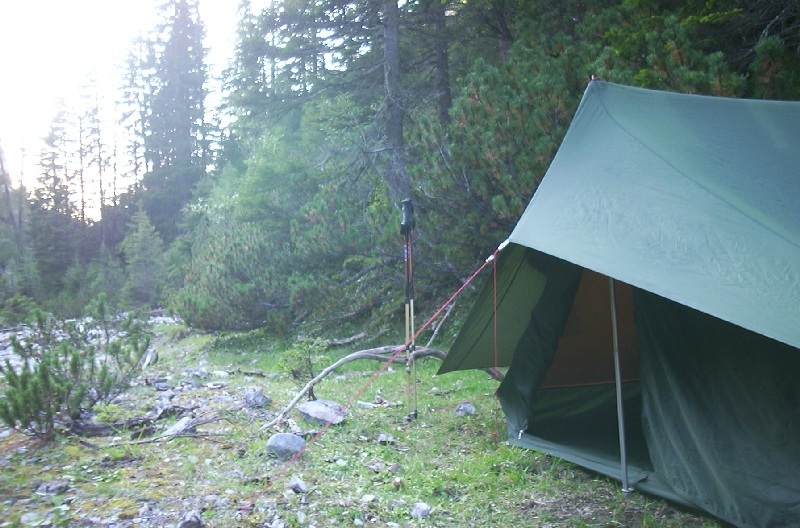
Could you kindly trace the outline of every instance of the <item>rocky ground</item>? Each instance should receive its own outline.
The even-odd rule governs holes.
[[[324,400],[300,402],[294,416],[265,430],[277,415],[267,390],[279,385],[282,374],[251,368],[213,365],[194,345],[178,338],[172,329],[178,323],[168,318],[151,319],[150,326],[158,328],[148,365],[134,381],[132,389],[106,405],[98,405],[95,413],[73,426],[73,431],[48,444],[0,425],[0,499],[2,506],[0,526],[105,526],[113,528],[143,527],[262,526],[277,528],[300,525],[314,527],[304,509],[310,505],[315,491],[299,476],[293,476],[265,495],[261,492],[272,486],[268,474],[278,472],[306,447],[321,425],[341,423],[345,414],[337,404]],[[0,359],[19,369],[22,364],[9,345],[12,332],[23,339],[28,331],[22,327],[0,335]],[[414,517],[426,516],[430,508],[422,502],[413,504],[395,503]],[[285,401],[296,384],[289,387],[280,387]],[[380,408],[385,402],[361,404]],[[255,458],[258,467],[246,462]]]
[[[94,414],[78,424],[81,434],[65,433],[47,444],[0,425],[0,528],[15,526],[146,527],[196,528],[203,527],[319,528],[325,526],[596,526],[721,527],[716,521],[679,510],[669,504],[636,494],[622,497],[617,484],[547,456],[508,447],[497,441],[495,382],[480,373],[445,382],[432,376],[438,364],[420,367],[420,419],[411,425],[405,419],[406,375],[399,366],[374,384],[374,363],[332,374],[318,392],[319,400],[313,404],[303,401],[281,422],[271,425],[303,385],[287,373],[282,351],[259,345],[246,349],[214,348],[215,336],[195,334],[168,318],[151,321],[154,332],[150,363],[134,381],[133,388],[110,403],[96,406]],[[12,352],[0,345],[0,362]],[[332,401],[347,402],[343,409]]]

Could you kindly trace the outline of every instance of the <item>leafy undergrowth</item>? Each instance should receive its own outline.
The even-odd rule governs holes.
[[[97,408],[98,419],[109,423],[140,415],[165,400],[166,387],[174,394],[169,403],[194,415],[214,417],[189,435],[156,442],[158,435],[132,442],[129,432],[120,431],[113,437],[83,438],[65,435],[47,445],[6,429],[0,436],[0,526],[178,526],[189,512],[198,511],[205,526],[226,527],[428,526],[435,527],[588,526],[721,527],[719,522],[638,493],[621,494],[619,484],[542,453],[511,447],[496,439],[506,427],[492,394],[497,384],[481,371],[434,377],[439,362],[428,359],[417,364],[416,421],[404,418],[414,405],[408,389],[409,376],[402,365],[393,365],[377,376],[380,364],[372,360],[350,363],[315,387],[316,396],[348,405],[346,420],[321,434],[295,462],[282,462],[268,455],[265,443],[274,432],[289,431],[289,424],[264,431],[263,426],[293,398],[301,384],[287,371],[284,346],[263,338],[221,339],[172,326],[159,328],[154,342],[161,360],[145,371],[135,388],[114,403]],[[267,410],[250,410],[241,404],[245,388],[259,386],[274,402]],[[467,416],[454,416],[457,403],[471,401],[477,413]],[[426,518],[412,518],[412,508],[421,501],[432,507]],[[333,361],[346,352],[331,348],[316,360]],[[291,418],[306,432],[319,427],[304,423],[294,411]],[[300,479],[309,489],[299,494],[288,485]],[[174,417],[156,425],[163,430],[178,419]],[[190,375],[200,369],[210,375],[205,379]]]

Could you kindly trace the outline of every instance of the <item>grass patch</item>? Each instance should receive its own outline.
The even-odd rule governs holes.
[[[123,398],[96,410],[106,421],[130,417],[166,397],[149,382],[159,380],[174,390],[168,404],[198,413],[213,412],[219,419],[198,427],[195,435],[158,443],[120,445],[127,437],[92,439],[62,438],[46,445],[12,432],[0,439],[0,494],[6,527],[33,512],[55,525],[87,525],[112,521],[143,526],[177,525],[186,513],[197,509],[208,527],[271,526],[281,520],[288,526],[572,526],[610,526],[721,527],[719,522],[638,493],[622,495],[619,484],[552,457],[504,444],[505,420],[492,395],[498,386],[482,371],[435,377],[439,362],[429,359],[418,362],[416,388],[417,420],[404,420],[410,409],[409,377],[403,365],[393,365],[377,377],[378,363],[366,360],[346,365],[315,388],[316,396],[348,405],[346,420],[320,436],[294,464],[286,464],[267,455],[267,438],[287,427],[263,430],[263,425],[295,395],[299,383],[286,371],[282,352],[295,344],[271,341],[264,335],[218,337],[165,327],[155,334],[160,361],[146,370],[135,388]],[[257,385],[274,400],[268,412],[242,408],[243,390]],[[55,497],[35,493],[42,483],[57,479],[67,480],[69,488]],[[432,506],[428,519],[411,519],[412,507],[420,501]],[[469,400],[478,411],[472,416],[456,417],[455,406]],[[296,493],[286,487],[294,477],[308,485],[308,493]],[[350,351],[332,349],[324,352],[333,361]],[[316,429],[293,413],[292,417],[304,430]],[[206,378],[196,377],[199,368],[208,374]],[[383,404],[367,407],[362,402]]]

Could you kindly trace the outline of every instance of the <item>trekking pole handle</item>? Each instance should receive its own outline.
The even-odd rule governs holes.
[[[405,199],[401,201],[402,211],[402,219],[400,233],[405,236],[410,235],[412,230],[415,226],[413,204],[411,199]]]

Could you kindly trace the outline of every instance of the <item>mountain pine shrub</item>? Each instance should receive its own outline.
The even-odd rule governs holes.
[[[73,422],[99,402],[107,402],[126,390],[139,368],[150,339],[144,332],[142,324],[133,314],[129,314],[115,326],[106,316],[103,296],[92,304],[94,315],[78,321],[59,322],[37,310],[35,314],[35,323],[29,335],[22,338],[11,337],[13,350],[23,359],[22,367],[16,371],[7,359],[0,369],[5,379],[5,394],[0,399],[0,418],[7,425],[28,434],[46,439],[53,438],[58,427],[69,428]]]

